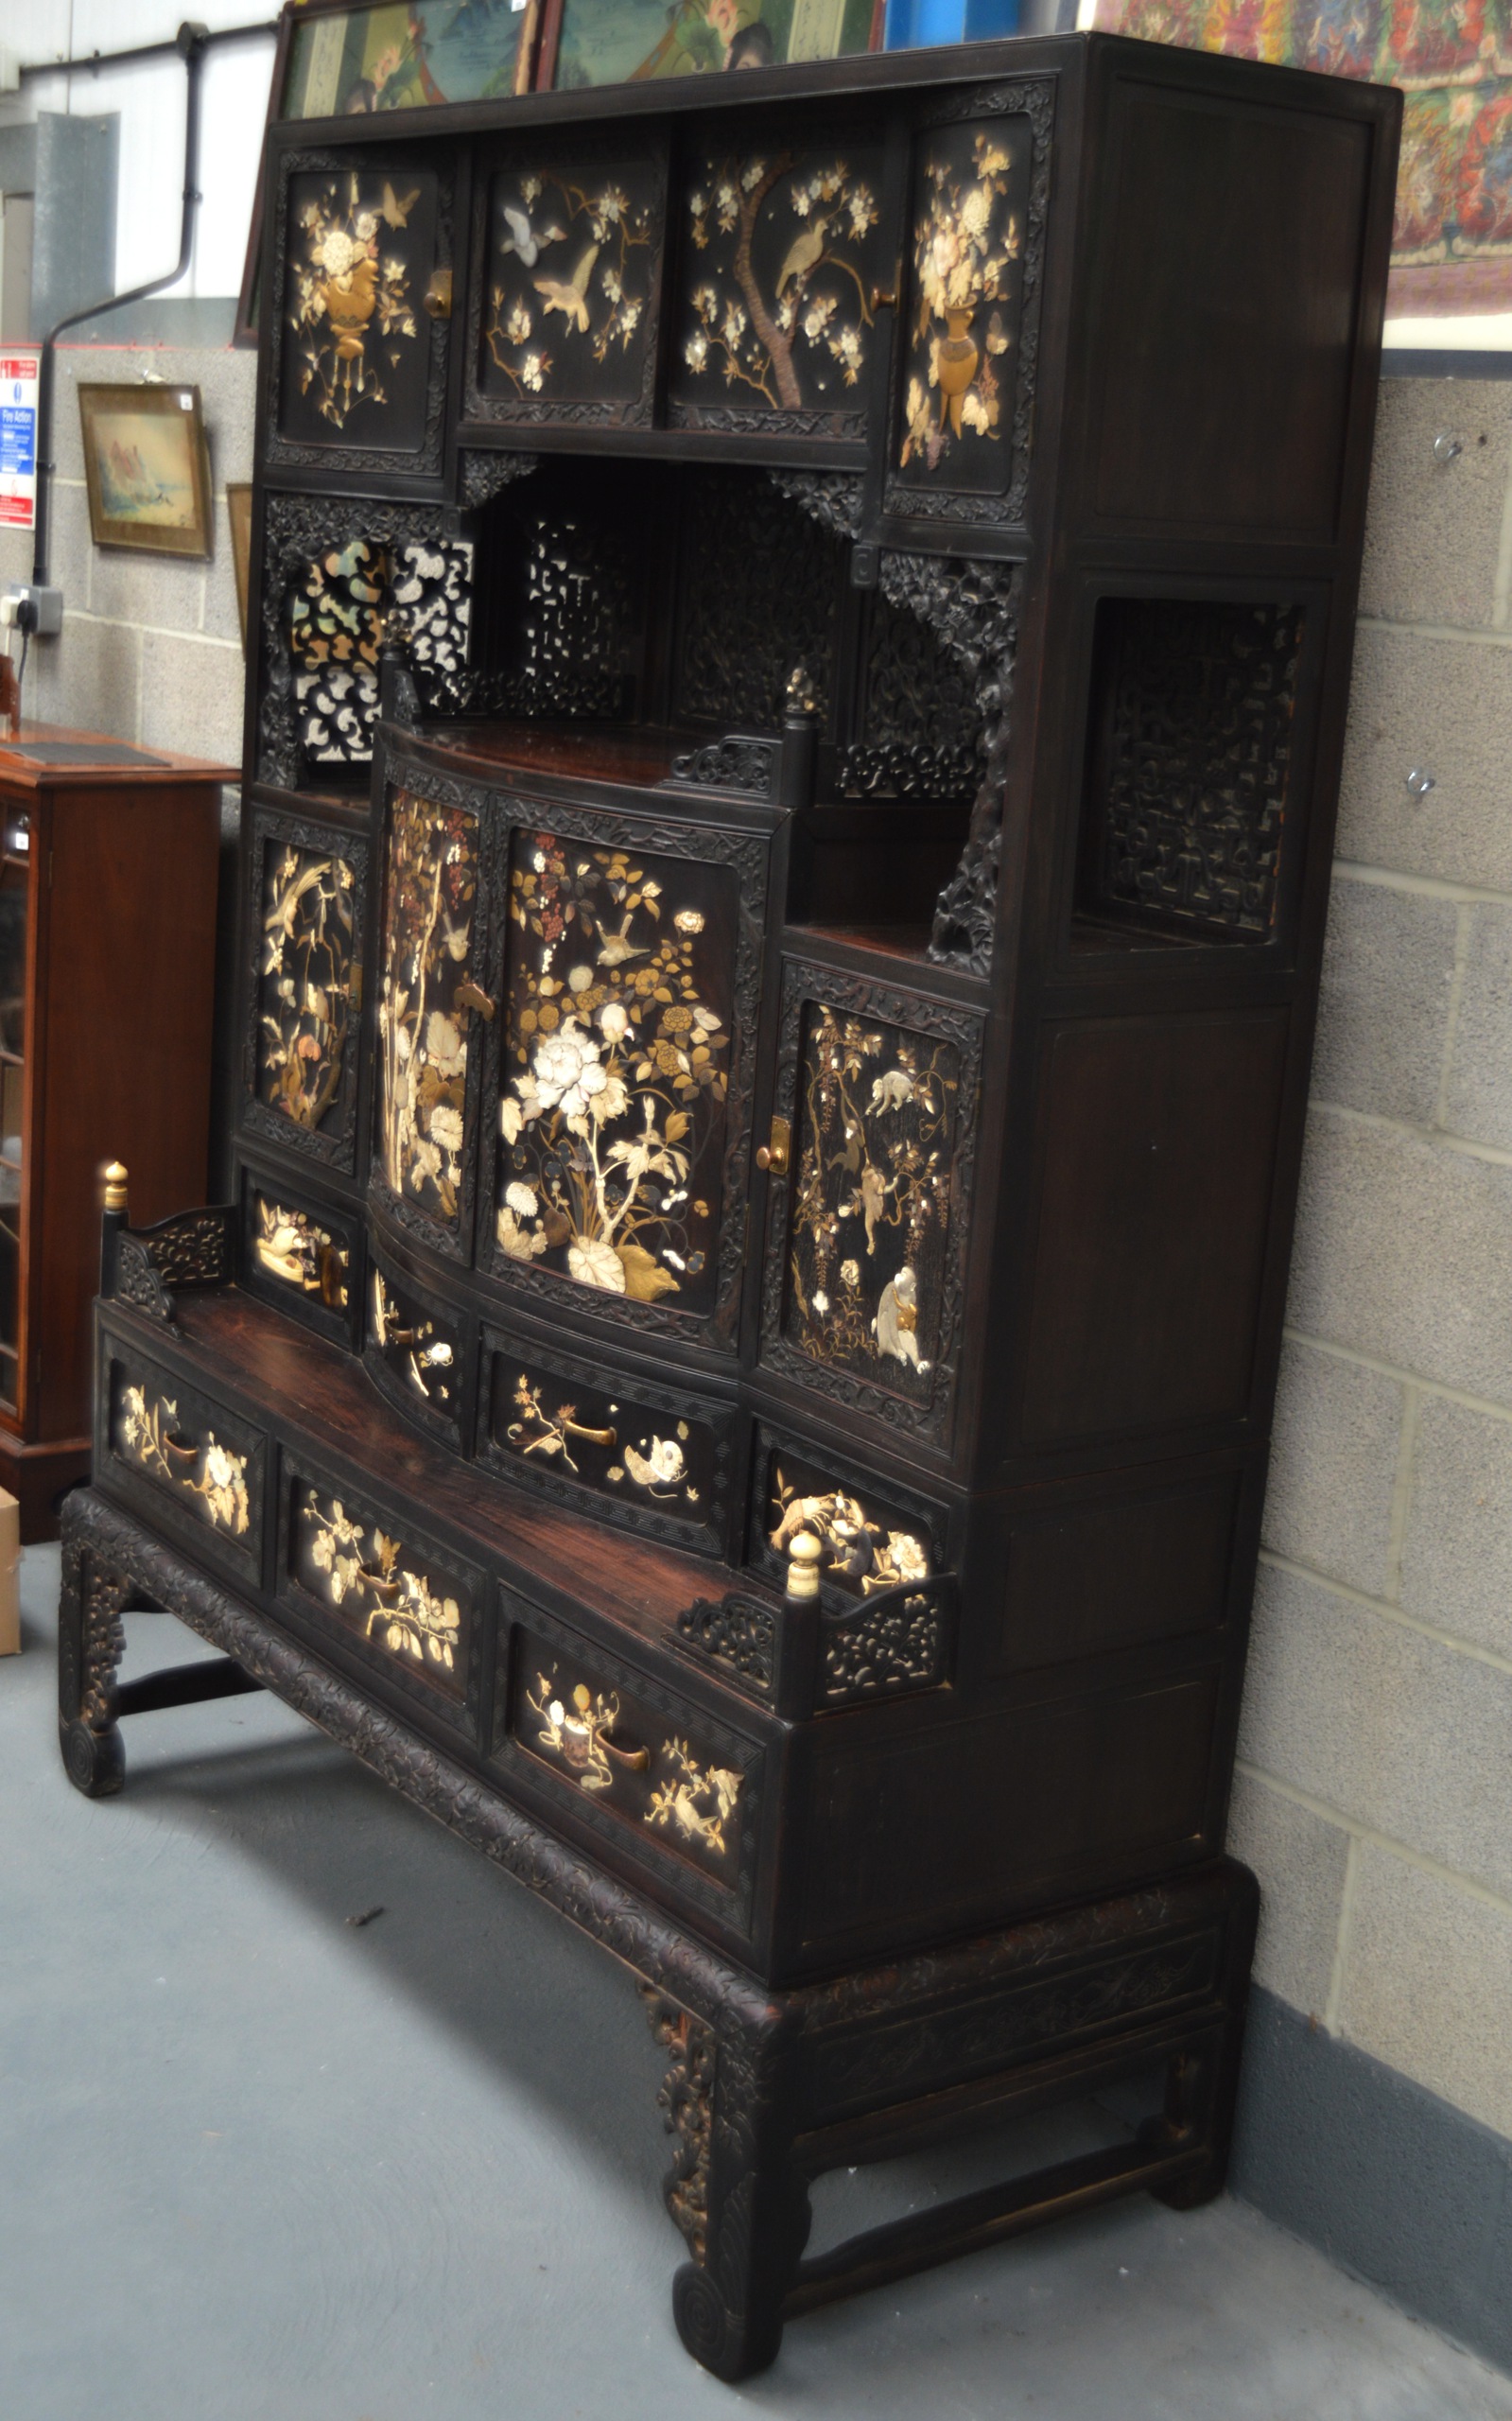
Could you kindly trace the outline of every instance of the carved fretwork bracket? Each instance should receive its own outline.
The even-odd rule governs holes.
[[[174,1289],[217,1287],[230,1283],[235,1276],[235,1214],[234,1206],[212,1206],[179,1213],[145,1230],[120,1230],[114,1244],[113,1295],[156,1319],[172,1320]]]
[[[860,531],[863,483],[860,474],[801,470],[769,469],[768,476],[780,492],[833,534],[853,540]]]
[[[653,1984],[642,1981],[639,1986],[654,2038],[670,2055],[667,2075],[656,2098],[668,2132],[673,2140],[672,2163],[662,2186],[667,2209],[685,2238],[695,2262],[702,2265],[706,2256],[717,2040],[712,2029],[663,1994]]]
[[[880,561],[880,584],[887,601],[918,616],[967,671],[975,686],[982,727],[979,744],[982,759],[967,840],[960,865],[937,902],[930,952],[931,960],[985,973],[990,966],[994,935],[1002,798],[1010,737],[1010,711],[1022,575],[1017,564],[885,552]]]
[[[461,500],[465,508],[481,509],[511,484],[531,475],[538,469],[541,457],[532,453],[497,450],[465,450],[460,455]]]

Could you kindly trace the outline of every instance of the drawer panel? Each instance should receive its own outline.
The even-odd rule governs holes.
[[[500,1654],[494,1757],[503,1768],[526,1767],[560,1803],[572,1803],[582,1821],[623,1847],[696,1902],[739,1922],[749,1914],[756,1852],[761,1748],[758,1739],[738,1734],[691,1701],[582,1641],[540,1611],[505,1594],[506,1648]]]
[[[284,1490],[285,1525],[281,1558],[282,1594],[299,1613],[355,1646],[370,1664],[454,1723],[475,1731],[484,1586],[476,1571],[397,1517],[376,1511],[343,1484],[315,1471],[289,1465]]]
[[[248,1291],[349,1350],[361,1278],[362,1242],[359,1227],[349,1211],[334,1210],[285,1183],[282,1176],[243,1168],[241,1280]]]
[[[467,1350],[463,1330],[441,1304],[374,1257],[368,1286],[364,1360],[383,1391],[404,1411],[455,1448],[462,1444],[461,1410],[466,1400],[465,1370]]]
[[[173,1528],[191,1541],[195,1549],[257,1584],[262,1569],[267,1450],[262,1434],[120,1340],[106,1335],[101,1344],[109,1358],[109,1381],[100,1408],[106,1434],[99,1442],[114,1472],[144,1489]]]
[[[606,1374],[602,1356],[595,1363],[527,1343],[523,1350],[501,1332],[485,1332],[483,1390],[478,1435],[479,1460],[541,1493],[575,1504],[631,1528],[710,1554],[721,1554],[726,1541],[733,1463],[734,1412],[689,1392]]]

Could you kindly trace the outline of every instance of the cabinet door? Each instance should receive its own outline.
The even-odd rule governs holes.
[[[476,1036],[495,1007],[477,979],[487,961],[484,793],[439,781],[430,792],[414,781],[391,792],[387,823],[377,1030],[374,1183],[399,1223],[438,1249],[463,1259],[470,1252],[481,1072]]]
[[[794,962],[785,971],[776,1109],[792,1129],[788,1172],[769,1186],[761,1353],[762,1365],[900,1431],[947,1447],[963,1315],[964,1270],[981,1053],[981,1020],[963,1008]]]
[[[768,849],[766,834],[666,818],[659,821],[547,810],[512,836],[504,993],[496,1077],[498,1139],[490,1255],[512,1290],[565,1300],[622,1324],[733,1347],[739,1299]]]
[[[362,989],[361,942],[366,912],[368,842],[340,827],[261,810],[253,817],[248,888],[249,912],[257,921],[243,949],[248,985],[244,1013],[243,1130],[299,1155],[350,1173],[354,1169],[358,1083],[358,1025]]]

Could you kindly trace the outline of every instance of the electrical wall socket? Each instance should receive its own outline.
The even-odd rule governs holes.
[[[0,600],[0,626],[18,628],[38,636],[56,636],[61,632],[63,609],[63,591],[54,587],[36,587],[28,584],[11,587]]]

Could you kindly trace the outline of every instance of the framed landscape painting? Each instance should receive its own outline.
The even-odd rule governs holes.
[[[211,484],[199,387],[81,384],[78,393],[92,534],[94,543],[203,560],[211,554]]]

